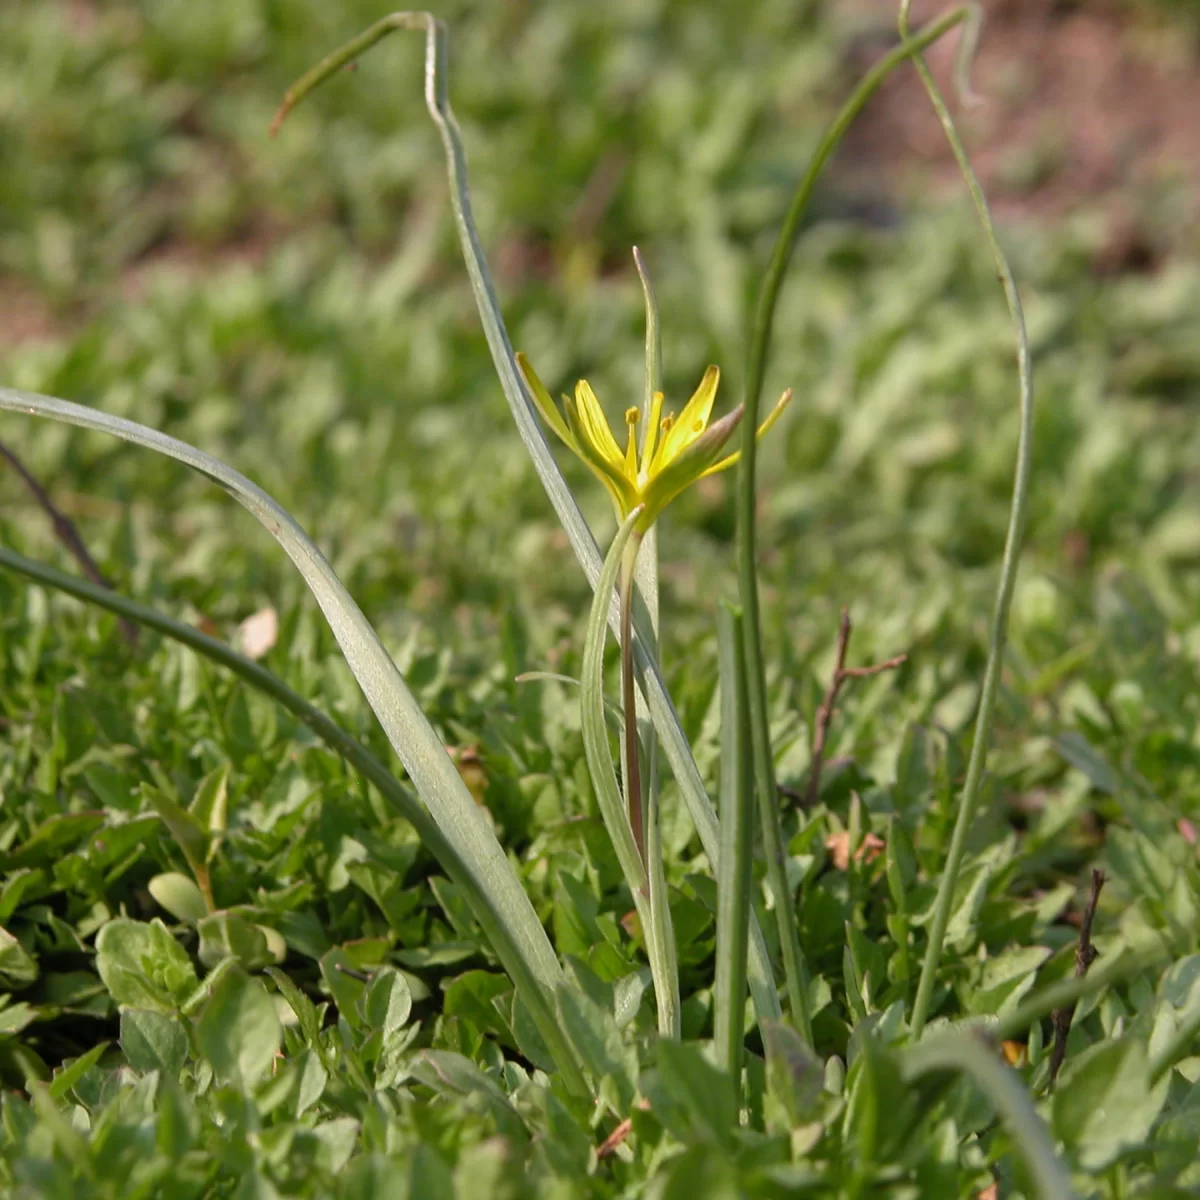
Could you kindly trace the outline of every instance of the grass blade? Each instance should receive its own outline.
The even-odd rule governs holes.
[[[912,1080],[933,1072],[954,1071],[969,1076],[990,1101],[1005,1122],[1030,1171],[1038,1195],[1045,1200],[1072,1200],[1074,1194],[1066,1168],[1057,1157],[1049,1131],[1034,1107],[1033,1101],[1015,1073],[977,1033],[948,1033],[932,1037],[923,1044],[911,1047],[902,1057],[902,1067],[906,1078]]]
[[[744,616],[748,711],[751,726],[754,773],[770,877],[783,954],[792,1020],[811,1043],[804,969],[795,915],[788,898],[782,831],[780,826],[770,738],[757,581],[756,521],[756,430],[776,305],[800,228],[819,175],[852,122],[892,69],[972,15],[964,6],[947,13],[889,52],[867,73],[825,131],[786,212],[760,291],[748,351],[742,439],[737,490],[737,529],[739,592]]]
[[[503,923],[531,978],[551,994],[565,978],[549,940],[506,855],[379,638],[315,544],[288,512],[255,484],[225,464],[183,442],[136,423],[62,400],[0,387],[0,410],[39,416],[109,434],[176,459],[224,487],[265,526],[297,566],[321,608],[355,676],[422,800],[491,908],[496,921]]]
[[[272,128],[276,130],[288,111],[324,80],[388,34],[397,30],[424,30],[426,41],[425,100],[443,142],[455,223],[484,332],[503,391],[519,433],[591,588],[595,589],[603,566],[597,543],[549,449],[532,402],[524,389],[472,213],[461,134],[448,100],[446,78],[446,28],[429,13],[411,12],[389,15],[308,72],[288,93]],[[719,823],[654,654],[654,626],[641,593],[634,614],[636,668],[639,684],[664,753],[714,871],[719,868]],[[781,1011],[769,955],[756,918],[751,921],[750,988],[759,1018],[778,1018]],[[607,619],[615,634],[619,632],[619,605],[613,596]]]
[[[649,890],[649,910],[652,932],[648,939],[652,974],[655,980],[656,996],[661,985],[665,1001],[659,1005],[659,1031],[662,1036],[678,1040],[681,1035],[681,1008],[677,951],[670,912],[661,837],[661,827],[657,789],[652,789],[647,808],[647,870]]]
[[[634,246],[633,255],[643,294],[646,316],[645,349],[645,382],[641,421],[643,445],[650,428],[653,395],[662,389],[661,370],[661,329],[657,302],[648,270],[639,249]],[[657,523],[647,531],[637,560],[636,585],[645,604],[655,641],[655,653],[660,634],[659,627],[659,608]],[[654,757],[654,745],[651,737],[647,745],[647,756],[652,762]],[[651,790],[656,786],[652,771],[650,783]]]
[[[463,895],[543,1035],[551,1040],[558,1035],[559,1025],[504,922],[498,921],[474,876],[422,804],[378,758],[326,714],[297,693],[269,670],[201,631],[113,591],[0,547],[0,565],[32,580],[114,613],[124,620],[151,629],[183,645],[238,676],[245,683],[278,703],[303,723],[350,766],[361,774],[413,827],[422,842]],[[547,1042],[557,1060],[572,1058],[566,1039],[561,1039],[556,1047]]]
[[[674,984],[672,1030],[677,1038],[679,1030],[678,966],[675,941],[671,925],[661,837],[661,784],[658,761],[658,738],[641,690],[637,688],[635,695],[638,729],[644,751],[647,837],[647,865],[649,881],[651,919],[655,922],[657,943],[668,958],[663,965],[664,973]],[[634,246],[633,255],[643,294],[645,310],[645,356],[644,389],[641,424],[643,444],[649,430],[654,394],[661,390],[661,330],[657,302],[649,272],[640,251]],[[658,526],[656,522],[645,534],[635,561],[634,586],[644,604],[653,641],[646,647],[656,663],[660,662],[660,620],[658,554]]]
[[[647,839],[647,865],[649,881],[651,918],[654,923],[656,943],[664,957],[662,971],[673,988],[669,1035],[678,1038],[680,1030],[677,951],[670,916],[661,834],[660,787],[657,734],[652,720],[642,718],[646,713],[644,696],[640,689],[634,694],[638,710],[638,724],[646,761]],[[633,255],[643,293],[646,316],[645,343],[645,382],[642,413],[643,440],[648,434],[654,394],[661,390],[661,331],[657,302],[648,270],[638,248],[634,246]],[[660,624],[658,558],[658,527],[656,523],[645,533],[635,565],[635,587],[645,604],[653,640],[648,649],[657,664],[659,660]]]
[[[717,621],[721,712],[721,867],[719,875],[714,996],[714,1040],[717,1064],[731,1075],[740,1108],[741,1070],[743,1052],[749,922],[751,910],[754,790],[751,769],[740,611],[723,602],[718,606]]]
[[[919,50],[912,58],[962,173],[1001,281],[1014,332],[1018,370],[1019,436],[1011,506],[989,640],[989,649],[966,778],[938,891],[912,1015],[913,1038],[921,1036],[928,1014],[946,930],[970,827],[976,814],[989,745],[1007,638],[1009,612],[1013,596],[1025,526],[1032,459],[1033,413],[1033,380],[1031,359],[1022,305],[1012,272],[999,240],[988,204],[939,89]],[[901,0],[899,23],[900,36],[907,40],[909,0]]]
[[[669,1037],[679,1037],[679,1007],[677,971],[669,911],[665,902],[665,880],[659,880],[664,892],[656,911],[652,911],[650,878],[639,852],[613,764],[604,717],[603,664],[609,602],[617,583],[625,551],[642,510],[639,506],[621,525],[604,562],[588,620],[581,665],[581,726],[586,759],[603,820],[632,896],[643,930],[655,989],[660,1034]]]

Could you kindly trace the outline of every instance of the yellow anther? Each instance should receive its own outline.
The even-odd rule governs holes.
[[[638,422],[640,417],[639,409],[635,407],[630,407],[626,410],[625,417],[626,424],[631,427],[635,426]]]
[[[675,421],[675,413],[669,413],[661,420],[660,429],[663,434],[667,433],[672,427]]]

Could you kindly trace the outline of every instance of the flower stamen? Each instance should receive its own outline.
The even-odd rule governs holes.
[[[625,459],[625,466],[626,474],[632,479],[636,479],[637,473],[637,448],[636,429],[640,416],[639,410],[635,407],[628,407],[625,413],[625,419],[628,430],[628,435]]]
[[[517,362],[534,402],[549,427],[590,468],[608,490],[621,520],[638,506],[644,510],[636,532],[644,534],[674,497],[702,476],[726,470],[738,460],[739,451],[717,458],[742,419],[741,405],[715,422],[709,423],[720,377],[719,368],[711,365],[681,413],[663,412],[664,399],[662,391],[653,392],[644,412],[634,405],[625,410],[627,441],[621,449],[593,391],[585,380],[578,381],[574,397],[564,396],[562,410],[556,406],[524,355],[517,355]],[[756,433],[760,436],[777,420],[791,396],[787,391]],[[637,437],[642,428],[640,461]]]

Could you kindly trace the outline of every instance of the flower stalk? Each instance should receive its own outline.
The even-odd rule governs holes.
[[[636,848],[642,860],[646,864],[646,829],[639,755],[639,738],[637,724],[637,702],[633,655],[632,609],[637,559],[643,536],[635,532],[630,538],[623,553],[619,587],[620,609],[620,645],[623,719],[624,775],[627,813]]]

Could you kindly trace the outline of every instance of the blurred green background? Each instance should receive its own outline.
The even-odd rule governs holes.
[[[272,142],[266,131],[284,89],[303,69],[386,10],[373,1],[42,2],[0,8],[0,370],[5,382],[130,415],[222,456],[274,493],[318,539],[453,740],[488,739],[520,670],[572,667],[588,592],[520,447],[492,372],[451,227],[439,144],[422,106],[420,40],[395,38],[308,100]],[[1026,300],[1038,376],[1036,475],[999,741],[1016,770],[1037,754],[1028,738],[1102,709],[1115,679],[1168,689],[1163,657],[1200,652],[1199,338],[1194,165],[1178,149],[1190,136],[1145,84],[1160,136],[1139,135],[1131,80],[1153,80],[1188,113],[1200,76],[1185,5],[990,4],[976,86],[988,103],[968,121]],[[909,720],[962,729],[973,705],[1008,505],[1016,432],[1016,384],[1010,330],[989,258],[910,71],[872,105],[820,190],[781,301],[767,391],[795,387],[797,401],[762,453],[763,577],[781,779],[795,782],[807,764],[807,725],[828,666],[839,606],[851,606],[860,660],[909,652],[910,666],[849,698],[844,742],[887,777]],[[781,216],[825,119],[895,34],[890,4],[619,0],[602,4],[507,2],[439,4],[452,30],[451,92],[468,144],[476,209],[513,337],[553,389],[586,375],[615,416],[640,394],[642,313],[629,247],[646,252],[663,308],[667,392],[679,404],[711,361],[724,369],[720,406],[739,400],[748,313]],[[283,627],[270,665],[365,729],[370,722],[297,578],[267,537],[224,496],[175,465],[94,435],[6,417],[0,433],[45,483],[122,590],[233,637],[242,618],[272,604]],[[14,746],[51,736],[41,696],[82,679],[132,716],[142,754],[203,762],[206,732],[178,653],[156,645],[131,652],[105,619],[1,577]],[[689,728],[711,760],[711,608],[733,586],[729,476],[685,496],[662,526],[668,663]],[[27,553],[68,562],[14,474],[0,474],[0,538]],[[574,462],[563,464],[603,537],[612,524],[601,490]],[[1152,636],[1117,663],[1110,625],[1145,610]],[[1095,128],[1094,94],[1124,95],[1131,125]],[[1030,58],[1026,48],[1076,38],[1090,59]],[[1064,61],[1080,68],[1081,112],[1058,102]],[[5,779],[19,781],[26,758],[11,748]]]

